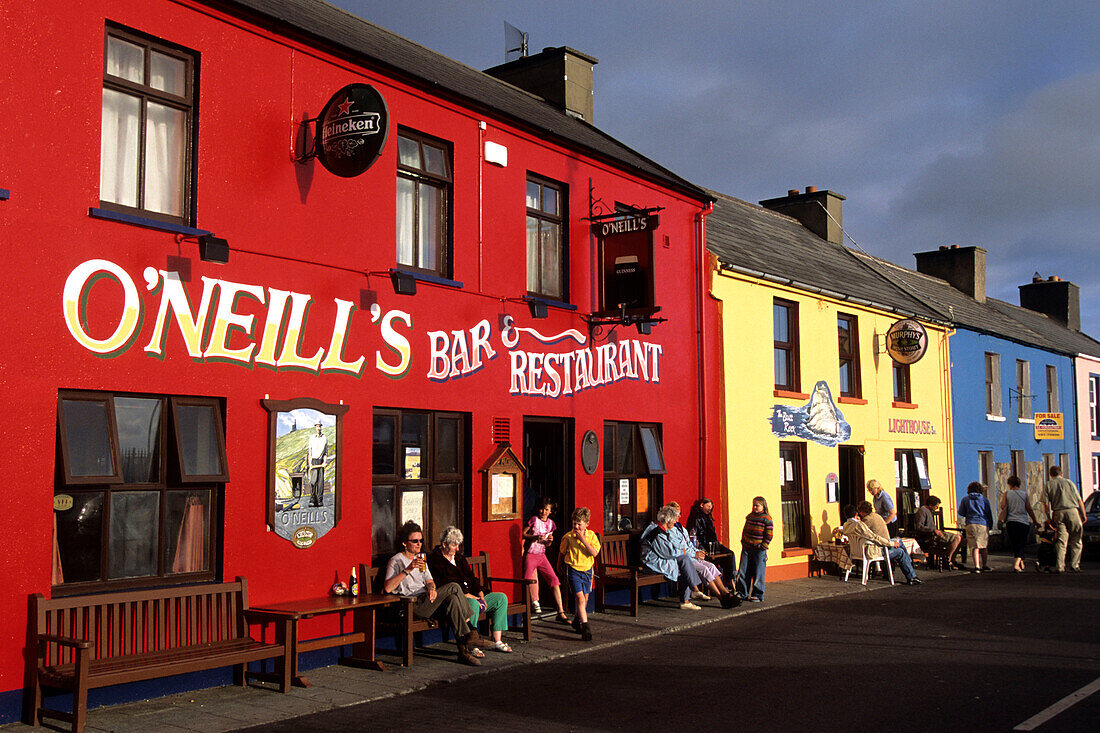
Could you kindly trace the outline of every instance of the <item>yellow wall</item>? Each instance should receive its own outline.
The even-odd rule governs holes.
[[[892,359],[883,352],[883,336],[898,315],[728,272],[719,272],[713,277],[712,295],[721,302],[724,364],[725,438],[731,540],[736,543],[754,495],[765,496],[776,528],[768,559],[770,577],[789,577],[805,572],[806,554],[784,553],[779,480],[779,441],[805,442],[812,545],[827,537],[840,522],[840,504],[826,502],[826,480],[829,473],[839,473],[837,449],[791,436],[780,438],[773,434],[770,419],[774,405],[803,406],[809,400],[777,397],[774,392],[772,300],[777,297],[798,303],[800,373],[800,392],[809,394],[820,379],[826,381],[835,403],[851,427],[851,437],[841,444],[864,446],[865,481],[876,477],[895,500],[894,448],[927,449],[931,493],[942,498],[946,521],[952,522],[955,503],[951,444],[948,334],[944,328],[925,323],[930,341],[925,357],[911,367],[912,399],[915,409],[893,407]],[[840,399],[837,313],[857,316],[862,396],[868,404],[844,404]],[[889,432],[890,419],[929,421],[936,434],[928,435]]]

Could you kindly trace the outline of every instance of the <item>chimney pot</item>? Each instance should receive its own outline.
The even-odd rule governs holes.
[[[797,189],[789,189],[787,192],[788,196],[795,196],[800,194],[800,191]]]
[[[951,249],[958,249],[958,245],[957,244],[953,244],[952,246],[951,244]]]
[[[945,245],[941,245],[940,247],[939,245],[939,251],[948,251],[949,249],[949,247]]]
[[[804,191],[808,194],[817,192],[817,187],[815,186],[807,186]]]

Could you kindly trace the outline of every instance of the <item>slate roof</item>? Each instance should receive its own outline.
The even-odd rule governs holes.
[[[873,305],[929,321],[944,322],[948,320],[944,314],[917,299],[858,258],[848,248],[822,240],[792,217],[722,194],[711,192],[716,199],[713,212],[707,217],[707,248],[725,265],[776,281],[842,298],[864,305]]]
[[[802,289],[843,297],[857,303],[863,301],[907,315],[968,329],[1065,354],[1100,355],[1100,342],[1041,313],[989,297],[982,304],[941,279],[926,275],[863,252],[827,242],[808,230],[796,219],[732,197],[712,192],[716,200],[714,211],[707,218],[707,247],[723,265]]]
[[[592,125],[569,115],[535,95],[467,66],[320,0],[204,0],[211,5],[228,9],[280,34],[305,37],[308,42],[327,48],[360,64],[386,72],[439,96],[454,99],[466,106],[557,140],[569,147],[581,149],[657,183],[679,190],[700,201],[710,201],[705,191],[604,133]]]

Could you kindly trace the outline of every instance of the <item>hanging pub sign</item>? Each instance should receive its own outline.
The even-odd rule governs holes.
[[[333,174],[343,177],[354,177],[368,170],[379,157],[388,135],[388,112],[384,99],[371,85],[355,83],[346,86],[333,95],[323,109],[317,121],[317,133],[315,137],[315,152],[322,165]]]
[[[914,364],[924,356],[927,349],[928,339],[926,330],[918,321],[911,319],[903,319],[892,324],[885,335],[886,351],[896,362],[903,364]]]
[[[653,258],[653,234],[659,224],[659,217],[655,214],[639,212],[633,215],[625,215],[609,220],[595,222],[591,226],[592,234],[598,239],[600,271],[600,313],[636,313],[647,314],[655,311],[652,262]]]

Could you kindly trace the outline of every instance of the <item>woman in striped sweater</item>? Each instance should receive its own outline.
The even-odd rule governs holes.
[[[746,518],[741,540],[742,548],[741,558],[735,584],[735,590],[742,599],[752,602],[762,602],[765,585],[765,569],[767,557],[767,550],[773,536],[773,523],[768,511],[767,503],[764,497],[758,496],[753,499],[752,511]]]

